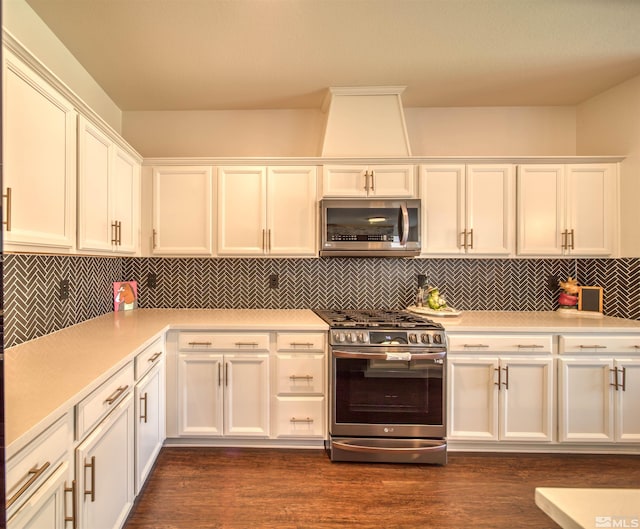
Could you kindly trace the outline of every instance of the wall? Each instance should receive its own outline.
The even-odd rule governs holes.
[[[121,134],[121,111],[109,97],[54,34],[35,13],[25,0],[3,0],[2,5],[2,25],[25,47],[44,64],[104,120],[115,130]]]
[[[430,284],[437,285],[453,307],[463,310],[495,310],[518,311],[553,310],[557,308],[558,286],[554,278],[578,277],[581,284],[604,286],[604,314],[640,320],[640,290],[629,290],[629,285],[640,283],[640,259],[389,259],[375,258],[263,259],[163,258],[119,258],[33,255],[14,254],[5,256],[5,345],[9,347],[113,311],[112,282],[135,279],[139,285],[139,307],[145,308],[284,308],[403,309],[412,303],[416,291],[418,274],[425,274]],[[63,278],[71,278],[69,300],[59,300],[57,284]],[[281,282],[278,289],[267,289],[267,277],[278,273]],[[157,274],[157,286],[152,289],[146,287],[148,273]]]
[[[585,102],[577,107],[577,153],[593,155],[602,154],[622,154],[627,157],[621,164],[621,205],[620,209],[621,223],[621,256],[640,257],[640,209],[638,205],[640,194],[640,75]]]

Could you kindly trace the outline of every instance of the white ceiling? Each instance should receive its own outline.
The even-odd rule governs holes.
[[[26,0],[122,110],[173,110],[319,108],[328,86],[407,85],[402,102],[409,107],[574,105],[640,73],[640,0]]]

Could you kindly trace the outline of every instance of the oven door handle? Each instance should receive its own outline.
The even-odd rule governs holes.
[[[333,355],[335,358],[358,359],[378,359],[387,360],[387,353],[375,353],[351,351],[343,351],[333,349]],[[446,356],[446,351],[437,351],[439,352],[423,353],[411,353],[411,360],[435,360],[444,359]]]
[[[412,453],[437,452],[446,451],[447,447],[446,443],[443,442],[432,445],[416,447],[381,447],[361,445],[353,443],[346,443],[338,441],[332,441],[332,445],[346,451],[370,453],[386,453],[391,452]]]

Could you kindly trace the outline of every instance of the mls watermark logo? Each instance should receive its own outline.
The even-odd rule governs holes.
[[[640,518],[637,516],[623,517],[625,516],[595,516],[595,528],[640,528]]]

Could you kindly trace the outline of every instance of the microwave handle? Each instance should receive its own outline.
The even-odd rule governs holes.
[[[402,230],[402,236],[400,242],[403,246],[407,244],[409,233],[409,218],[408,211],[406,203],[403,202],[401,205]]]

